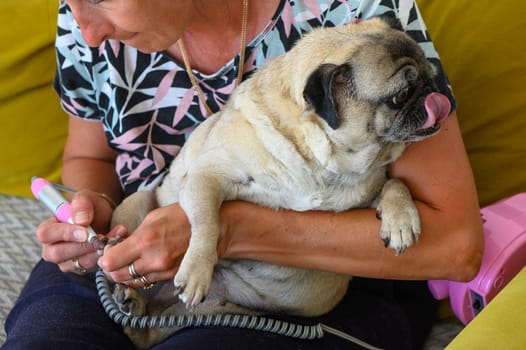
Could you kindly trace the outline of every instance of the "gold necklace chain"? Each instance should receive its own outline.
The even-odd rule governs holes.
[[[182,57],[186,72],[191,82],[192,86],[196,92],[198,96],[199,101],[205,108],[208,114],[208,115],[212,115],[212,111],[206,101],[206,98],[202,90],[197,82],[190,65],[182,38],[178,40],[179,49]],[[239,67],[235,83],[235,87],[239,85],[242,79],[244,71],[246,44],[247,27],[248,19],[248,0],[243,0],[243,8],[242,21],[241,32],[240,57]]]

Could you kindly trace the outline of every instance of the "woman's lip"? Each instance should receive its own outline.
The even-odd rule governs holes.
[[[138,35],[137,31],[136,33],[134,33],[126,39],[124,40],[120,40],[124,42],[132,40]]]
[[[134,46],[130,43],[137,37],[138,33],[134,33],[124,38],[117,39],[120,41],[124,43],[129,45]]]
[[[130,36],[126,39],[120,39],[119,41],[138,50],[143,53],[150,54],[156,52],[166,50],[155,46],[145,36],[141,36],[139,31]]]
[[[141,48],[141,44],[141,40],[138,39],[139,35],[139,33],[134,33],[134,34],[130,36],[126,39],[121,39],[120,41],[125,44],[129,46],[133,47],[142,52],[150,51],[145,48]],[[144,42],[142,43],[143,45],[144,43]]]

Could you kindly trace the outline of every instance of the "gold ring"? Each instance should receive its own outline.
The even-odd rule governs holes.
[[[128,267],[129,274],[130,274],[133,280],[136,280],[141,277],[138,275],[136,271],[133,263],[131,263]]]
[[[73,258],[72,261],[74,268],[75,272],[80,273],[86,273],[87,271],[87,269],[82,266],[79,262],[79,259],[77,258]]]
[[[155,282],[151,282],[143,275],[144,276],[140,276],[140,280],[143,284],[143,289],[147,290],[153,288],[151,287],[155,286]]]

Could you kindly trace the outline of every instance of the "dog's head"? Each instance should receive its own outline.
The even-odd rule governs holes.
[[[394,19],[376,18],[349,26],[354,26],[350,32],[340,31],[338,36],[348,36],[348,44],[342,44],[325,57],[322,63],[309,75],[304,86],[303,95],[308,107],[314,110],[318,116],[324,119],[330,129],[335,130],[341,128],[354,130],[348,132],[375,134],[376,138],[384,142],[408,142],[417,141],[437,133],[440,128],[440,121],[446,118],[450,111],[450,104],[448,99],[438,92],[434,81],[435,69],[426,59],[422,50],[416,42],[400,30],[401,26]]]

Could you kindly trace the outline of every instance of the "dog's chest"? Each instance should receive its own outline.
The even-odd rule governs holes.
[[[384,180],[383,175],[379,173],[364,177],[336,176],[297,176],[285,176],[281,174],[275,177],[266,175],[250,177],[253,181],[234,184],[226,198],[230,200],[239,199],[254,202],[272,208],[285,208],[299,211],[312,210],[320,210],[341,211],[351,208],[368,207],[378,193]]]

